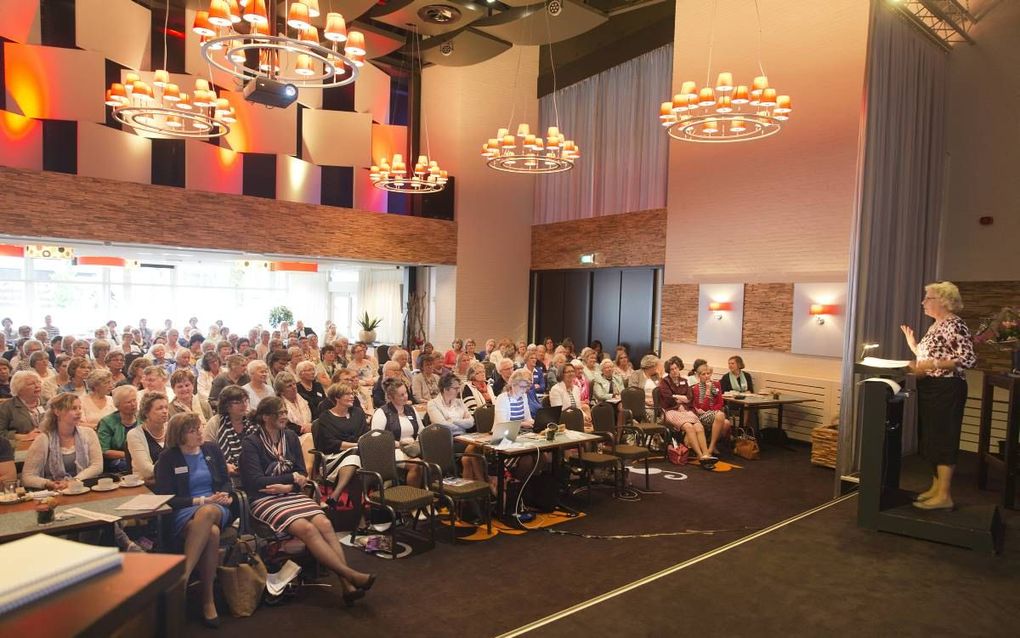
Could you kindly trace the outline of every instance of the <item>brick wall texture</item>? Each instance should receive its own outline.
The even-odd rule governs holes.
[[[125,242],[323,258],[363,260],[413,264],[456,264],[457,230],[453,222],[243,196],[220,194],[62,174],[0,167],[0,207],[4,219],[3,232],[16,235],[74,240]]]
[[[662,290],[661,331],[662,340],[666,342],[679,342],[696,343],[697,339],[699,292],[699,284],[664,284]]]
[[[597,253],[596,267],[658,266],[665,264],[666,240],[666,212],[664,208],[644,211],[531,226],[532,245],[531,270],[569,269],[582,267],[578,260],[581,254]]]
[[[742,347],[750,349],[765,349],[785,352],[789,352],[791,348],[794,285],[790,283],[767,283],[763,284],[745,284],[744,290],[742,336]]]
[[[956,282],[960,290],[964,306],[959,316],[965,320],[972,333],[975,333],[980,323],[1006,306],[1020,307],[1020,281],[964,281]],[[978,358],[976,368],[987,371],[1005,371],[1011,369],[1011,353],[990,345],[977,344],[975,348]]]

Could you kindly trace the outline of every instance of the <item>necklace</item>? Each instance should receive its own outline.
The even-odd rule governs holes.
[[[148,423],[144,423],[143,427],[148,434],[159,443],[163,443],[166,433],[166,424],[162,424],[160,434],[158,435],[152,430]]]

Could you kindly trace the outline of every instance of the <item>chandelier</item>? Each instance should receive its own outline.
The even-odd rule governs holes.
[[[331,88],[345,85],[355,81],[366,54],[364,33],[357,31],[347,31],[346,23],[341,13],[327,13],[323,34],[325,42],[320,44],[319,29],[311,24],[311,20],[320,16],[318,0],[295,0],[283,3],[287,19],[282,32],[274,33],[275,19],[271,19],[264,0],[210,0],[208,11],[197,11],[192,31],[201,36],[201,54],[210,65],[244,82],[257,78],[262,78],[308,88]],[[248,23],[247,34],[235,30],[243,22]]]
[[[206,79],[197,78],[192,93],[182,92],[179,85],[172,82],[166,68],[154,71],[151,85],[143,81],[138,73],[130,72],[125,75],[123,82],[113,82],[106,91],[105,104],[111,108],[114,119],[137,130],[168,137],[185,138],[212,138],[224,136],[230,131],[230,124],[236,121],[234,109],[225,98],[219,98]],[[166,29],[168,22],[169,4],[168,0],[165,15],[163,64],[166,65]]]
[[[482,157],[486,160],[489,167],[502,172],[525,174],[545,174],[569,171],[580,156],[579,148],[573,140],[568,140],[560,131],[559,124],[558,105],[556,96],[557,84],[551,33],[549,25],[549,12],[545,11],[545,16],[550,62],[553,78],[553,87],[552,94],[556,125],[547,127],[546,136],[532,134],[529,123],[520,122],[516,129],[516,135],[512,135],[515,103],[511,111],[510,121],[506,128],[499,128],[495,137],[489,139],[482,146]],[[520,69],[520,51],[515,79],[514,93]],[[529,21],[522,20],[522,33],[524,23]]]
[[[759,34],[759,68],[762,74],[755,77],[750,85],[742,84],[734,85],[733,74],[727,71],[719,73],[714,87],[710,84],[715,22],[715,7],[712,18],[712,33],[709,49],[708,70],[705,83],[700,89],[695,81],[685,80],[672,100],[661,104],[659,119],[671,138],[683,141],[703,143],[720,143],[741,142],[764,138],[778,133],[792,111],[790,95],[780,95],[770,84],[761,61],[761,24],[757,0],[755,0]]]
[[[437,161],[430,159],[431,152],[428,134],[427,120],[423,110],[421,118],[424,126],[427,154],[419,155],[411,173],[407,172],[406,166],[402,154],[393,154],[392,158],[382,157],[378,165],[372,165],[370,169],[370,180],[376,188],[390,192],[410,194],[428,194],[442,191],[448,182],[448,172],[441,169]],[[416,28],[411,47],[412,62],[411,67],[412,75],[414,70],[415,46],[417,44],[417,57],[419,65],[419,77],[421,77],[421,49]],[[408,147],[413,139],[413,115],[411,119],[412,126],[408,126]]]

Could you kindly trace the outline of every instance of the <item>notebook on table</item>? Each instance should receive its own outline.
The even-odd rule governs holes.
[[[106,571],[121,567],[122,557],[116,548],[94,546],[43,534],[37,534],[0,546],[0,565],[4,566],[4,577],[0,581],[0,611],[1,615]]]

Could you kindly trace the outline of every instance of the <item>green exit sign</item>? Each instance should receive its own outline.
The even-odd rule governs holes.
[[[586,265],[590,265],[595,263],[595,253],[590,253],[588,254],[581,254],[579,260],[581,264]]]

